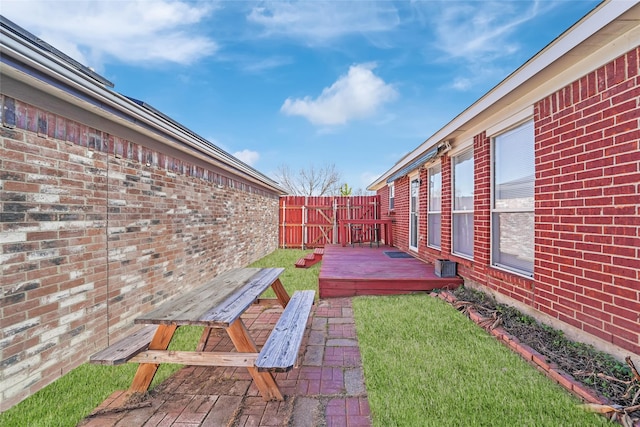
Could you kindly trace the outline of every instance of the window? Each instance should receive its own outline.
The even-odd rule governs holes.
[[[474,228],[474,167],[473,150],[468,150],[452,158],[453,168],[453,190],[452,227],[452,245],[453,253],[464,256],[469,258],[473,258]]]
[[[492,261],[493,265],[531,276],[533,272],[534,246],[534,131],[533,121],[530,121],[493,138],[492,230]]]
[[[392,183],[388,185],[389,197],[389,211],[394,210],[395,193],[394,184]]]
[[[409,230],[409,248],[413,250],[418,250],[418,242],[419,198],[420,180],[417,176],[411,179],[410,184],[409,217],[410,215]]]
[[[441,204],[442,182],[441,165],[438,164],[428,169],[429,182],[427,230],[428,236],[428,245],[433,247],[440,248],[441,244]]]

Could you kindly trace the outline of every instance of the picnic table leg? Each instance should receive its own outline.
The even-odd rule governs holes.
[[[204,351],[208,342],[212,332],[213,332],[213,328],[208,327],[204,327],[202,335],[196,348],[196,351]]]
[[[126,394],[129,394],[147,391],[159,366],[158,364],[146,363],[141,363],[138,367],[131,386]],[[177,325],[159,325],[153,338],[150,343],[149,350],[166,350],[177,328]]]
[[[272,288],[278,300],[284,309],[289,301],[290,297],[278,277],[271,285]]]
[[[284,400],[284,399],[277,385],[273,376],[270,372],[260,372],[254,367],[246,367],[256,384],[264,400]],[[240,318],[239,318],[226,328],[227,332],[237,351],[240,352],[257,353],[258,351],[254,341],[250,336],[246,327]]]

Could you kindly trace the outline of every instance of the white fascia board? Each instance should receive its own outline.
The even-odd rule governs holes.
[[[618,0],[609,0],[602,3],[591,12],[553,41],[532,58],[507,77],[500,83],[407,155],[370,185],[367,189],[374,191],[385,186],[386,179],[394,173],[440,142],[451,138],[455,134],[460,132],[482,113],[488,112],[492,107],[522,85],[608,25],[625,13],[637,6],[638,1]]]

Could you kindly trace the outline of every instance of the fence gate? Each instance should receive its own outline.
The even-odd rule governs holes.
[[[378,195],[370,196],[285,196],[280,198],[279,247],[284,248],[308,248],[323,247],[327,244],[339,244],[338,221],[344,219],[380,219],[380,200]]]

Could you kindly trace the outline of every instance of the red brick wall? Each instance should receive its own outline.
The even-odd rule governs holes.
[[[418,256],[432,263],[435,259],[442,258],[440,250],[428,247],[428,219],[429,197],[429,171],[427,167],[425,167],[420,170],[420,178],[421,180],[419,206],[420,206],[419,223],[419,235]],[[444,176],[443,178],[443,184],[444,186]],[[443,186],[443,193],[445,190]]]
[[[600,338],[640,355],[640,82],[639,63],[640,49],[635,49],[539,102],[536,106],[536,213],[535,308]]]
[[[640,50],[638,48],[536,103],[534,107],[536,172],[535,207],[535,247],[534,278],[530,279],[491,267],[490,209],[491,205],[491,141],[484,131],[474,137],[475,194],[474,199],[474,257],[472,261],[451,254],[451,162],[447,156],[442,157],[443,187],[442,249],[438,250],[426,247],[426,239],[420,243],[419,256],[428,262],[440,257],[458,261],[458,272],[468,283],[483,286],[573,327],[575,331],[597,337],[626,351],[640,354],[640,79],[639,64]],[[396,246],[408,251],[408,221],[399,219],[408,218],[408,179],[404,177],[395,182],[396,200]],[[421,210],[426,214],[426,188],[421,191]],[[426,221],[421,221],[421,234],[426,236]]]
[[[198,285],[220,272],[245,265],[273,251],[277,246],[278,197],[261,187],[193,165],[187,159],[175,159],[128,141],[3,96],[3,105],[15,106],[15,128],[0,128],[0,259],[2,293],[0,303],[2,326],[0,341],[1,411],[6,409],[87,360],[89,356],[126,332],[135,317],[184,289]]]
[[[395,189],[395,206],[393,220],[393,236],[395,246],[403,249],[408,250],[409,240],[409,178],[405,176],[396,180],[394,185]]]
[[[389,208],[389,190],[386,186],[381,189],[377,193],[380,199],[380,214],[382,218],[388,218],[393,215]],[[395,192],[394,195],[395,198]]]

